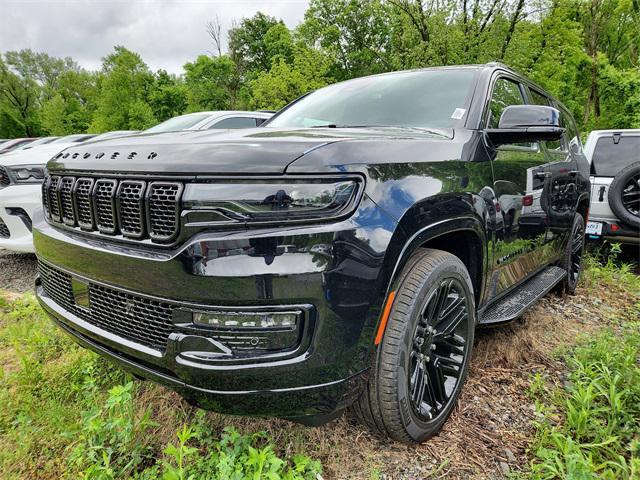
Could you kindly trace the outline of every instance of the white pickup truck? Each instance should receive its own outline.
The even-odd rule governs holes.
[[[584,148],[591,170],[591,200],[588,223],[586,229],[586,236],[592,240],[607,239],[622,243],[640,244],[640,129],[634,130],[598,130],[590,132]]]

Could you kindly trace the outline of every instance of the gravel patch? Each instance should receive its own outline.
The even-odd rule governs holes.
[[[0,289],[8,290],[20,293],[33,290],[36,273],[36,256],[32,254],[16,253],[0,249]]]

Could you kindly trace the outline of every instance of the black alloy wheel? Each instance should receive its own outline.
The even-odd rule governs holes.
[[[585,225],[583,217],[580,213],[576,213],[574,219],[570,235],[564,253],[557,265],[562,268],[568,273],[563,281],[554,288],[555,293],[561,294],[565,293],[570,295],[574,295],[576,290],[582,269],[582,260],[585,244]]]
[[[584,222],[576,222],[572,231],[571,246],[570,245],[571,250],[568,274],[570,278],[569,281],[576,286],[581,272],[582,264],[582,258],[585,241],[585,237]]]
[[[376,357],[369,374],[368,383],[363,393],[351,408],[359,420],[381,435],[407,443],[422,442],[438,432],[455,407],[468,371],[473,345],[476,317],[473,287],[468,271],[460,259],[447,252],[431,249],[420,249],[408,260],[396,283],[397,288],[381,343],[377,346]]]
[[[409,380],[411,405],[416,415],[423,421],[431,421],[446,406],[461,379],[466,346],[469,338],[468,309],[463,286],[458,278],[446,278],[433,288],[422,308],[422,313],[415,330],[413,346],[410,357]]]

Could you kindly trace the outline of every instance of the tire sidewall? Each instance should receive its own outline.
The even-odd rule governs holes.
[[[476,318],[472,284],[467,271],[463,264],[454,257],[443,262],[431,272],[420,287],[419,293],[414,300],[411,307],[410,316],[406,324],[398,359],[397,390],[399,410],[402,423],[408,435],[415,441],[419,442],[425,440],[437,432],[449,416],[456,403],[464,384],[470,361],[472,351]],[[413,342],[413,336],[419,317],[415,310],[422,306],[428,295],[444,277],[452,277],[459,280],[464,290],[467,301],[469,334],[465,348],[461,377],[446,406],[435,419],[425,422],[416,416],[411,406],[409,395],[408,371],[410,367],[410,353]]]
[[[620,221],[634,228],[640,228],[640,219],[627,210],[622,203],[622,192],[625,185],[633,175],[637,175],[640,170],[640,162],[635,162],[621,170],[614,178],[609,188],[608,195],[608,200],[610,208]]]

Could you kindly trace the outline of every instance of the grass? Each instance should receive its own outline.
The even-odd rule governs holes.
[[[613,245],[609,256],[603,259],[599,252],[586,258],[587,268],[584,282],[589,289],[606,288],[616,289],[629,293],[633,299],[621,318],[615,318],[602,330],[591,336],[584,336],[577,341],[578,345],[561,355],[568,369],[568,374],[562,385],[549,388],[547,379],[542,375],[535,375],[528,390],[542,419],[536,423],[536,436],[531,449],[533,456],[528,477],[536,479],[574,478],[579,479],[601,478],[606,479],[640,479],[640,278],[633,273],[634,266],[618,262],[619,247]]]
[[[640,280],[631,267],[618,261],[614,247],[613,255],[598,253],[587,258],[583,284],[578,297],[544,299],[526,318],[504,329],[482,332],[477,341],[471,375],[458,408],[440,435],[424,445],[412,448],[378,439],[347,417],[323,428],[310,428],[275,419],[245,419],[204,412],[183,403],[176,394],[147,382],[138,382],[96,355],[77,346],[43,314],[32,295],[0,294],[0,479],[32,478],[139,479],[317,479],[320,473],[326,478],[502,478],[500,463],[509,462],[511,474],[535,479],[560,478],[640,478],[640,324]],[[502,452],[508,447],[515,460]],[[596,312],[598,320],[582,312]]]
[[[321,471],[321,464],[302,454],[284,458],[277,455],[272,441],[266,433],[241,434],[233,427],[225,428],[220,434],[208,424],[203,411],[191,416],[191,410],[175,409],[169,423],[174,428],[171,442],[161,443],[165,436],[150,407],[140,401],[146,388],[159,391],[159,387],[139,383],[96,355],[77,346],[46,318],[32,295],[28,294],[11,301],[0,297],[0,358],[2,362],[0,394],[0,475],[4,478],[55,478],[118,479],[125,478],[178,480],[197,478],[240,479],[314,479]]]

